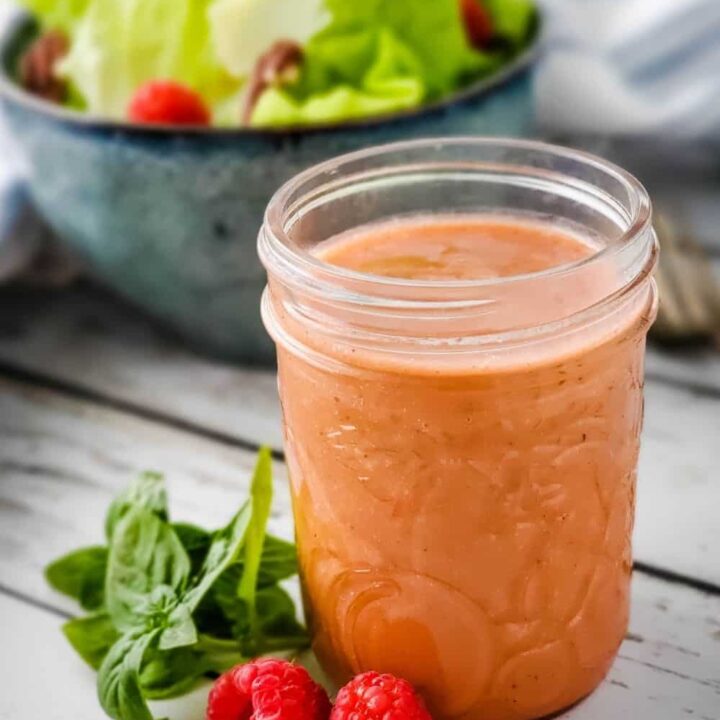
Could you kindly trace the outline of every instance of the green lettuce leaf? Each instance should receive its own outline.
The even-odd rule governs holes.
[[[92,0],[22,0],[22,4],[39,20],[41,25],[47,29],[59,29],[69,33],[85,13]]]
[[[536,15],[535,3],[530,0],[481,0],[492,18],[494,30],[498,37],[516,48],[521,47],[527,40],[535,23]]]
[[[479,69],[482,65],[478,52],[471,48],[466,37],[457,0],[395,0],[391,2],[384,0],[326,0],[334,21],[325,33],[332,35],[336,32],[357,28],[376,32],[384,28],[395,36],[398,42],[408,47],[415,55],[420,64],[422,78],[431,97],[454,90],[466,75]]]
[[[327,24],[328,16],[324,0],[214,0],[209,6],[209,18],[214,47],[218,57],[228,71],[237,78],[247,77],[252,71],[258,58],[278,40],[291,40],[303,46],[318,30]]]
[[[381,31],[371,37],[363,33],[328,37],[316,43],[313,49],[319,62],[313,67],[313,61],[308,61],[308,74],[315,74],[319,82],[318,87],[328,86],[326,90],[314,92],[310,89],[306,97],[280,88],[272,88],[263,93],[253,113],[252,124],[281,126],[299,124],[326,123],[394,112],[418,106],[426,95],[426,87],[422,80],[420,65],[414,54],[388,31]],[[334,76],[340,78],[340,83],[332,86]],[[351,51],[345,54],[342,50],[343,46]],[[359,79],[354,85],[353,75]]]
[[[70,80],[84,99],[89,112],[113,118],[124,118],[129,101],[137,88],[148,80],[165,79],[178,81],[198,91],[211,105],[236,92],[239,82],[228,75],[216,58],[211,39],[207,12],[212,0],[103,0],[92,0],[84,16],[75,24],[70,53],[59,65],[59,72]]]
[[[395,0],[391,3],[384,0],[325,0],[332,19],[329,25],[311,38],[305,49],[305,56],[300,81],[291,87],[268,89],[260,98],[253,113],[252,124],[275,126],[331,122],[395,112],[414,107],[453,91],[467,78],[491,71],[497,67],[498,58],[479,52],[469,45],[464,30],[457,0]]]

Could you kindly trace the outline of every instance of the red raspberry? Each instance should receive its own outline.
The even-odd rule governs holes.
[[[389,674],[382,674],[372,671],[357,676],[339,691],[329,720],[431,720],[431,717],[422,699],[408,681]]]
[[[252,712],[252,704],[249,695],[239,692],[236,687],[232,670],[225,673],[216,680],[209,694],[206,716],[207,720],[244,720],[251,717]]]
[[[201,97],[197,93],[177,82],[155,80],[142,85],[135,93],[128,107],[128,115],[130,120],[141,123],[179,125],[193,125],[206,126],[210,124],[210,114]]]
[[[283,660],[271,659],[261,659],[234,668],[223,675],[216,681],[209,695],[206,720],[327,720],[330,712],[330,702],[324,689],[312,680],[308,672],[302,667]]]
[[[461,12],[467,37],[471,44],[476,48],[481,49],[485,48],[493,37],[494,33],[493,21],[487,9],[481,4],[481,0],[460,0]]]

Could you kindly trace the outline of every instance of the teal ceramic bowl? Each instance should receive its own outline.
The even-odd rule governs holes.
[[[459,135],[527,136],[532,126],[530,83],[533,47],[495,77],[478,82],[443,102],[408,113],[343,125],[285,130],[223,129],[180,130],[168,127],[145,127],[94,118],[37,100],[18,87],[12,79],[19,54],[36,32],[31,20],[21,19],[13,26],[0,47],[0,97],[9,126],[30,167],[29,192],[40,213],[63,241],[86,259],[95,274],[118,293],[166,323],[201,350],[230,359],[256,363],[271,363],[275,353],[259,317],[259,298],[266,278],[256,256],[255,241],[265,207],[274,190],[298,171],[337,154],[380,143],[424,136]]]

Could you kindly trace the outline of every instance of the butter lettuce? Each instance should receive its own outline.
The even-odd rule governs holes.
[[[251,73],[259,57],[278,40],[291,40],[303,45],[329,22],[324,0],[215,0],[209,6],[209,17],[213,42],[218,59],[229,72],[239,78],[246,77]]]
[[[498,37],[514,47],[519,48],[526,42],[535,22],[536,10],[533,0],[482,0],[492,19],[495,33]]]
[[[46,29],[59,29],[69,33],[78,21],[83,17],[86,12],[91,0],[24,0],[23,4],[41,23]]]
[[[300,81],[289,88],[270,88],[261,97],[251,118],[254,125],[286,125],[333,122],[399,111],[414,107],[453,91],[466,79],[495,69],[501,60],[497,54],[483,53],[472,48],[467,41],[457,0],[325,0],[330,16],[329,24],[309,41],[305,48],[305,60]]]
[[[147,81],[155,79],[172,79],[183,83],[201,93],[211,105],[237,92],[239,82],[225,71],[216,58],[211,38],[208,11],[210,0],[91,0],[84,15],[74,26],[70,53],[60,65],[59,72],[72,82],[83,97],[89,112],[112,118],[124,118],[130,99],[137,88]]]
[[[334,22],[325,32],[331,36],[357,30],[376,34],[384,29],[390,32],[416,55],[421,64],[422,78],[430,95],[436,95],[453,90],[463,76],[478,69],[482,64],[478,53],[468,45],[460,14],[459,3],[455,0],[365,0],[361,3],[354,0],[326,0]]]
[[[346,120],[397,111],[418,106],[426,96],[427,88],[422,79],[421,65],[416,55],[389,31],[382,31],[371,38],[361,33],[335,37],[329,36],[313,44],[314,59],[307,61],[305,87],[296,95],[289,91],[273,88],[262,94],[253,113],[252,123],[256,125],[288,125],[335,121],[341,118]],[[334,53],[336,47],[346,49],[346,54]]]

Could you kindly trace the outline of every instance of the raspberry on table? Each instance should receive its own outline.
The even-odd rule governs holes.
[[[389,674],[381,674],[371,670],[357,676],[339,691],[329,720],[431,720],[431,717],[422,699],[408,681]]]
[[[206,720],[327,720],[330,712],[330,704],[326,691],[314,681],[304,668],[284,660],[272,659],[260,659],[236,667],[222,675],[215,683],[209,695]]]
[[[175,81],[155,80],[142,85],[135,93],[128,107],[128,118],[134,122],[156,124],[208,126],[210,123],[210,114],[203,100],[199,94],[187,87]]]

